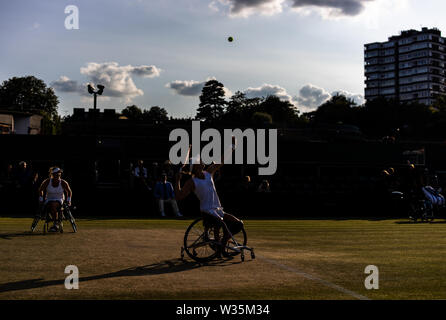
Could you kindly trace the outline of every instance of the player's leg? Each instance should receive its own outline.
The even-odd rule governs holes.
[[[49,201],[48,204],[50,212],[50,214],[53,220],[53,225],[50,229],[50,231],[58,231],[59,227],[59,223],[58,219],[59,217],[59,213],[61,206],[60,202],[56,201]]]
[[[231,238],[231,234],[233,236],[240,232],[243,228],[243,221],[234,216],[234,215],[223,212],[223,220],[229,230],[230,233],[228,233],[225,227],[224,230],[222,241],[222,248],[225,248],[228,242]],[[225,250],[224,249],[222,253],[225,257],[227,255]]]
[[[232,235],[235,235],[241,231],[244,225],[242,220],[239,219],[233,215],[225,212],[223,218],[223,220],[226,224],[228,228]]]

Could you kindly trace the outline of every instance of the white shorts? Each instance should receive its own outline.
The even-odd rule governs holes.
[[[223,220],[223,219],[225,212],[224,213],[223,208],[219,207],[220,208],[216,208],[205,210],[200,210],[203,212],[207,213],[220,219]]]
[[[46,199],[44,203],[45,205],[49,202],[58,202],[62,205],[64,201],[63,199]]]

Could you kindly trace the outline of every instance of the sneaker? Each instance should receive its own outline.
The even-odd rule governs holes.
[[[164,212],[161,212],[161,217],[165,217],[166,216]]]
[[[59,230],[58,226],[56,225],[54,225],[47,231],[52,232],[58,232]]]
[[[176,215],[176,217],[183,217],[183,216],[179,211]]]

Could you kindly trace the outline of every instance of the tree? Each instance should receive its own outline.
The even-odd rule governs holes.
[[[272,124],[272,116],[267,113],[259,112],[255,112],[252,116],[251,121],[254,123],[252,124],[261,125]]]
[[[223,84],[215,80],[208,80],[205,84],[202,90],[202,94],[200,96],[200,102],[199,106],[197,110],[197,119],[203,119],[207,121],[211,121],[220,120],[224,112],[224,108],[227,103],[224,98],[225,94]]]
[[[3,82],[0,86],[0,108],[18,111],[29,112],[35,114],[39,114],[43,116],[43,120],[42,133],[47,134],[56,134],[60,129],[60,118],[57,112],[59,101],[52,88],[46,86],[44,81],[33,76],[28,76],[24,77],[14,77]]]
[[[165,108],[164,108],[157,106],[153,106],[148,110],[144,110],[143,112],[143,116],[144,120],[152,121],[153,122],[158,123],[163,122],[168,120],[168,113]]]
[[[42,111],[52,116],[57,116],[58,105],[59,101],[52,88],[47,88],[47,87],[43,80],[38,79],[33,76],[27,76],[25,77],[14,77],[6,81],[4,81],[0,87],[0,106],[4,108],[9,108],[18,111],[33,112]]]
[[[137,106],[135,105],[131,105],[133,106],[128,106],[124,109],[123,109],[121,113],[130,120],[142,120],[143,118],[143,113],[141,109]]]
[[[352,107],[356,105],[354,101],[346,97],[347,96],[337,94],[327,101],[320,106],[319,106],[317,110],[310,113],[310,118],[314,124],[320,123],[329,124],[346,123],[353,124],[356,122],[354,118],[354,111]]]
[[[281,100],[278,96],[270,95],[260,104],[256,111],[266,113],[270,115],[275,123],[280,124],[293,124],[297,122],[299,118],[298,114],[298,110],[288,101]]]

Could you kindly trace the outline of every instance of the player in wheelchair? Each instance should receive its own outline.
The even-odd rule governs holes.
[[[50,177],[43,181],[39,189],[39,202],[41,210],[39,214],[34,220],[30,231],[34,231],[37,225],[39,220],[45,220],[44,232],[63,232],[63,220],[66,219],[70,220],[74,232],[78,231],[77,230],[75,222],[69,208],[71,204],[72,191],[67,181],[63,180],[61,177],[63,171],[57,167],[51,167],[49,171]],[[48,226],[51,221],[53,224],[49,229]]]
[[[215,186],[213,178],[214,174],[223,166],[225,159],[232,155],[232,152],[235,148],[235,140],[233,137],[233,144],[231,149],[226,152],[222,159],[221,164],[211,164],[205,171],[205,166],[201,160],[193,163],[191,171],[191,178],[186,181],[182,188],[180,184],[182,174],[184,166],[177,175],[175,186],[175,196],[178,201],[183,199],[188,196],[191,192],[195,193],[200,202],[200,210],[202,214],[202,218],[195,220],[189,227],[185,235],[185,251],[195,260],[200,261],[200,258],[197,253],[197,249],[211,249],[210,253],[201,259],[203,261],[211,260],[215,257],[228,256],[235,254],[242,253],[242,260],[244,259],[243,250],[250,250],[254,259],[253,249],[246,247],[246,234],[244,228],[243,221],[232,215],[223,211]],[[196,234],[198,238],[192,240],[192,245],[188,245],[188,236],[193,233]],[[242,232],[243,240],[236,241],[235,236]],[[193,247],[191,255],[188,249]],[[232,240],[232,246],[227,245]],[[192,232],[191,229],[200,229]],[[234,251],[228,252],[228,248]]]

